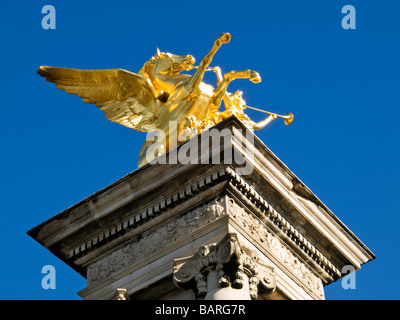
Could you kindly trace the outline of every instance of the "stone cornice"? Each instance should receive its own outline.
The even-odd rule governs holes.
[[[227,173],[230,177],[229,180],[235,188],[253,204],[252,211],[263,223],[270,222],[279,230],[290,239],[289,245],[295,246],[299,249],[314,261],[332,277],[332,281],[338,279],[341,275],[341,271],[336,267],[300,232],[292,225],[269,203],[262,196],[231,168],[227,168]]]
[[[136,227],[142,224],[172,207],[186,200],[201,191],[219,182],[223,179],[230,181],[239,191],[251,201],[258,210],[260,220],[268,219],[272,222],[288,236],[293,242],[299,248],[329,273],[332,277],[336,278],[340,277],[341,273],[326,257],[297,230],[270,204],[253,189],[242,177],[238,176],[232,168],[227,167],[203,178],[198,181],[161,201],[151,206],[139,213],[137,213],[126,219],[105,230],[91,239],[79,245],[65,253],[67,259],[76,259],[95,249],[125,233],[128,230]]]
[[[225,169],[222,169],[201,179],[158,202],[143,210],[139,213],[135,213],[131,216],[106,229],[91,239],[69,250],[65,254],[67,259],[80,257],[91,250],[102,246],[102,244],[114,239],[130,230],[135,228],[147,222],[160,215],[164,212],[172,208],[221,181],[228,177]]]

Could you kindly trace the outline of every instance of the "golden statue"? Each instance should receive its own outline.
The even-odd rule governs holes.
[[[178,143],[169,139],[171,130],[169,125],[170,121],[176,121],[174,136],[186,129],[196,134],[214,125],[220,121],[234,114],[251,130],[262,128],[277,117],[284,117],[286,125],[290,123],[294,117],[290,114],[281,116],[271,113],[269,117],[258,123],[253,122],[244,112],[246,105],[239,92],[232,94],[227,92],[227,87],[233,79],[246,78],[256,84],[262,80],[258,73],[251,70],[226,72],[222,77],[220,68],[208,68],[213,57],[223,43],[228,43],[231,38],[230,33],[223,33],[218,38],[207,55],[203,58],[198,66],[194,66],[195,60],[191,55],[182,56],[161,52],[157,49],[156,55],[146,62],[137,74],[121,69],[87,70],[42,66],[36,71],[48,81],[55,83],[57,88],[80,97],[87,103],[93,103],[103,111],[107,119],[133,129],[144,132],[150,132],[160,129],[166,134],[165,152],[174,147]],[[205,72],[213,69],[217,75],[217,88],[202,82]],[[146,151],[153,142],[145,141],[140,151],[138,165],[142,165],[153,159],[146,159]],[[196,69],[193,75],[181,74],[181,72]],[[218,111],[223,99],[226,110],[222,112]]]

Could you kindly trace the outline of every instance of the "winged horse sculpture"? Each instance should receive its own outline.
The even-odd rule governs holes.
[[[107,119],[138,131],[147,132],[161,130],[166,134],[165,152],[176,146],[176,142],[170,141],[171,130],[169,125],[170,121],[176,121],[176,125],[174,135],[189,127],[199,133],[220,121],[225,117],[232,114],[243,113],[243,107],[236,108],[226,90],[232,80],[240,78],[246,78],[255,83],[260,82],[261,78],[257,72],[251,70],[239,71],[231,71],[219,76],[216,89],[203,82],[203,78],[215,54],[222,45],[229,42],[231,38],[230,33],[222,33],[214,43],[210,51],[201,61],[198,67],[194,66],[195,60],[192,55],[182,56],[161,52],[157,49],[156,55],[146,62],[137,74],[121,69],[88,70],[42,66],[38,69],[37,73],[48,81],[55,83],[56,87],[69,93],[81,97],[85,103],[90,103],[100,108],[104,113]],[[139,167],[151,161],[145,153],[153,142],[146,140],[141,148],[138,163]],[[236,112],[220,113],[218,110],[223,99],[229,101],[230,109]],[[270,115],[261,125],[255,126],[257,130],[275,117]],[[193,75],[180,73],[187,71],[197,68]]]

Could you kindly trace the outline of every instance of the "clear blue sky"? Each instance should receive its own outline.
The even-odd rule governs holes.
[[[0,16],[1,50],[1,102],[0,131],[1,135],[0,182],[1,223],[0,242],[0,299],[80,299],[76,292],[85,287],[85,280],[28,236],[26,231],[137,168],[138,151],[145,135],[106,120],[102,112],[92,105],[84,104],[80,98],[62,92],[35,74],[40,65],[82,68],[122,68],[135,72],[155,53],[156,48],[178,54],[193,54],[199,62],[220,32],[230,32],[233,39],[218,52],[212,64],[227,70],[255,69],[259,72],[263,80],[259,85],[241,79],[232,84],[230,91],[241,89],[248,105],[281,113],[292,112],[296,119],[290,127],[277,120],[256,134],[376,255],[377,259],[365,265],[356,273],[356,290],[343,290],[340,281],[326,288],[326,299],[399,299],[399,252],[398,247],[400,160],[399,138],[400,102],[400,2],[395,0],[303,1],[292,0],[234,1],[23,1],[1,0]],[[343,30],[341,7],[351,3],[356,9],[356,30]],[[42,30],[42,6],[50,4],[56,8],[56,30]],[[44,290],[41,286],[43,265],[53,265],[56,269],[56,290]],[[248,112],[256,120],[261,120],[262,114]]]

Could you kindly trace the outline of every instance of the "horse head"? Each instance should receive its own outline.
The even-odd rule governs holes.
[[[193,65],[195,62],[195,58],[191,55],[186,55],[182,56],[164,52],[162,52],[157,48],[156,55],[143,65],[143,66],[139,73],[140,74],[149,78],[149,77],[159,75],[173,75],[178,74],[183,71],[187,71],[193,69]]]

